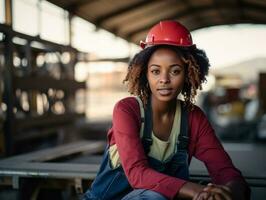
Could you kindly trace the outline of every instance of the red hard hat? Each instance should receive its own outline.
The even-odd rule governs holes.
[[[141,41],[140,40],[140,45],[143,49],[148,46],[155,45],[164,44],[178,46],[186,47],[195,46],[193,44],[191,35],[187,28],[178,22],[176,21],[168,20],[170,21],[162,21],[152,27],[148,33],[145,42]]]

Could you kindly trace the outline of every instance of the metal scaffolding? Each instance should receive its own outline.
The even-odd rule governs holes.
[[[38,37],[33,37],[14,31],[11,26],[0,24],[0,32],[2,35],[2,40],[0,40],[0,53],[2,61],[1,74],[3,78],[2,85],[1,99],[6,108],[3,114],[5,119],[4,122],[5,154],[10,155],[23,151],[18,147],[22,144],[33,139],[46,137],[58,134],[58,127],[66,124],[74,123],[76,118],[84,117],[84,113],[77,113],[75,107],[75,93],[80,89],[85,90],[86,86],[85,82],[78,82],[74,80],[74,68],[78,60],[78,51],[70,46],[66,46],[43,40]]]

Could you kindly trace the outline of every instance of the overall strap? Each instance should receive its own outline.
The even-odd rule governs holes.
[[[141,118],[141,122],[140,135],[142,137],[144,129],[145,115],[143,104],[141,99],[137,96],[135,96],[135,98],[137,101],[139,105]]]
[[[188,149],[189,138],[188,127],[188,112],[186,108],[185,107],[184,102],[181,102],[181,122],[180,133],[178,137],[178,141],[177,150],[182,150],[187,151]]]
[[[176,148],[177,148],[175,153],[167,168],[167,172],[169,175],[181,178],[185,180],[188,180],[189,176],[188,165],[188,151],[189,135],[188,116],[188,112],[183,102],[181,102],[181,118],[180,131],[179,135],[177,139],[177,144]]]
[[[141,120],[141,124],[140,135],[142,138],[142,142],[144,150],[147,156],[150,150],[150,146],[152,145],[152,140],[151,136],[152,130],[152,120],[151,107],[151,103],[149,99],[148,104],[146,108],[144,109],[143,103],[141,99],[137,96],[135,97],[138,102],[140,108]]]
[[[152,113],[151,105],[151,101],[149,98],[146,108],[144,109],[145,111],[144,124],[144,128],[142,140],[143,145],[145,153],[148,154],[150,150],[150,146],[152,145]]]

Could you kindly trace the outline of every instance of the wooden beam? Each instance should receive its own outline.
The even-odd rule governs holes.
[[[206,12],[212,11],[217,9],[212,6],[213,5],[209,5],[207,6],[201,6],[193,8],[192,10],[190,9],[185,10],[174,15],[167,16],[166,19],[179,19],[192,14],[200,14]],[[147,30],[149,30],[150,27],[154,25],[154,22],[150,22],[152,23],[147,24],[144,26],[131,32],[124,36],[126,38],[130,39],[134,37],[134,35],[140,32]],[[266,7],[260,6],[253,4],[245,2],[243,5],[243,8],[246,8],[245,7],[249,9],[255,10],[259,12],[265,13]],[[221,5],[220,7],[224,9],[232,9],[232,6],[230,5]],[[249,21],[253,23],[256,23],[255,19],[254,21],[251,20]],[[249,20],[247,19],[246,19],[248,23]],[[242,23],[245,22],[244,19]],[[240,22],[241,24],[241,20],[239,20]],[[212,25],[214,24],[210,24],[210,26]],[[224,24],[226,23],[225,21]],[[163,18],[162,20],[164,20]],[[194,28],[193,30],[195,30]]]
[[[154,0],[150,1],[142,0],[144,1],[137,2],[133,4],[127,6],[123,8],[106,14],[98,18],[94,21],[94,24],[97,26],[101,26],[102,23],[106,20],[115,16],[117,16],[133,10],[139,9],[141,7],[146,6],[153,3],[157,2],[159,0]]]
[[[129,57],[126,57],[122,58],[105,58],[92,60],[87,61],[91,63],[92,62],[121,62],[128,63],[130,59]]]
[[[94,2],[99,1],[97,0],[74,0],[74,1],[69,4],[68,4],[62,8],[64,9],[74,13],[76,12],[76,10],[83,6],[86,6]]]
[[[244,4],[243,0],[236,0],[237,2],[237,4],[239,8],[239,17],[242,19],[246,19],[246,17],[244,11]]]

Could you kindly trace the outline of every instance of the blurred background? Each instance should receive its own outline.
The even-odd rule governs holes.
[[[210,60],[211,66],[208,80],[198,95],[196,103],[204,110],[225,148],[232,158],[234,163],[242,172],[252,189],[252,199],[265,199],[266,193],[266,97],[266,0],[130,0],[126,1],[116,0],[0,0],[0,199],[77,199],[79,194],[88,188],[96,174],[105,144],[107,132],[112,123],[112,110],[118,100],[129,95],[126,86],[121,83],[125,77],[129,60],[140,50],[139,41],[144,40],[148,30],[160,20],[173,19],[182,23],[191,31],[193,40],[197,47],[205,50]],[[194,159],[191,164],[191,177],[193,181],[205,183],[210,181],[205,167]]]

